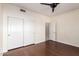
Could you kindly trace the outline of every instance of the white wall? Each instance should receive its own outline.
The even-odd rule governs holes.
[[[45,30],[44,26],[45,28],[45,23],[50,22],[50,18],[46,16],[33,12],[26,9],[26,13],[23,13],[18,10],[22,7],[17,7],[10,4],[4,4],[3,9],[4,13],[3,11],[3,21],[2,20],[2,16],[1,3],[0,5],[0,29],[1,27],[0,32],[0,48],[2,48],[2,38],[3,40],[3,51],[6,52],[7,50],[7,16],[19,17],[20,18],[24,19],[25,24],[24,25],[25,30],[24,31],[24,39],[27,39],[27,37],[26,35],[28,34],[26,30],[27,28],[26,27],[27,23],[31,22],[34,26],[35,27],[31,29],[35,30],[33,32],[33,36],[32,36],[34,40],[35,43],[39,43],[45,41]],[[75,10],[59,15],[55,16],[53,16],[51,17],[52,21],[51,20],[50,33],[50,39],[52,40],[57,39],[57,41],[72,45],[79,47],[79,25],[78,27],[79,23],[79,9]],[[31,38],[29,37],[28,37],[29,40]],[[55,39],[55,35],[57,35],[56,37]],[[24,43],[28,43],[30,42],[26,42]],[[2,25],[3,26],[3,30],[2,27]],[[56,33],[56,34],[53,33],[57,32]],[[3,34],[3,38],[2,36]],[[3,22],[3,25],[2,24]]]
[[[3,25],[2,14],[3,14],[2,9],[2,4],[0,4],[0,52],[2,52],[2,45],[3,33]]]
[[[30,43],[29,39],[33,39],[33,41],[34,43],[39,43],[45,41],[45,28],[44,27],[45,26],[45,23],[50,22],[50,18],[46,16],[30,11],[24,8],[23,9],[25,9],[26,10],[26,13],[20,12],[20,8],[22,8],[22,7],[17,7],[10,4],[5,4],[3,5],[3,10],[4,12],[3,12],[3,28],[4,30],[3,30],[4,33],[3,33],[4,37],[3,37],[3,50],[5,52],[7,51],[7,45],[8,43],[7,43],[7,18],[8,16],[17,17],[22,19],[24,19],[24,40],[27,40],[27,41],[25,41],[25,44],[24,45],[28,45]],[[31,30],[34,30],[34,31],[32,31],[33,32],[33,35],[31,35],[31,37],[27,36],[29,33],[28,30],[32,29]],[[33,24],[34,28],[30,27],[29,29],[26,27],[28,24],[32,25]],[[27,42],[28,44],[26,44]],[[28,39],[28,40],[27,39]]]
[[[35,13],[33,18],[35,19],[35,42],[37,43],[45,41],[45,23],[48,23],[50,20],[50,18],[37,14],[36,15]],[[39,16],[39,17],[38,18],[38,16]]]
[[[52,36],[53,36],[53,25],[52,24],[56,23],[57,26],[56,26],[56,34],[57,36],[56,36],[57,41],[61,42],[66,44],[68,44],[79,47],[79,9],[76,10],[73,10],[74,11],[67,12],[60,15],[57,15],[57,16],[52,16],[52,22],[51,22],[51,32],[50,32],[51,34],[50,35],[51,40],[53,40]],[[52,33],[51,33],[52,32]]]

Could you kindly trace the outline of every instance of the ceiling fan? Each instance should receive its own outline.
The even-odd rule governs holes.
[[[43,5],[47,5],[51,7],[52,9],[52,11],[53,13],[55,9],[59,3],[39,3]]]

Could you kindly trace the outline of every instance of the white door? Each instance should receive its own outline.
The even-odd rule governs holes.
[[[56,41],[57,39],[57,24],[55,23],[51,23],[50,26],[49,35],[51,40],[52,40]]]
[[[23,19],[18,18],[14,17],[8,17],[8,49],[11,49],[23,46]]]
[[[25,20],[24,23],[24,46],[32,44],[34,44],[34,36],[35,38],[34,33],[34,22],[33,21],[29,19],[30,20]]]

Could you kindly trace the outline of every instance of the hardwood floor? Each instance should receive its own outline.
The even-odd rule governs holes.
[[[49,40],[45,42],[43,42],[35,45],[27,46],[29,47],[24,47],[12,50],[9,51],[3,54],[5,56],[79,56],[79,48],[77,47],[72,46],[65,44],[53,41]]]

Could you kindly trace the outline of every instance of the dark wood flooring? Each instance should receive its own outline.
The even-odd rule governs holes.
[[[34,45],[24,47],[12,50],[9,51],[3,54],[5,56],[79,56],[79,48],[77,47],[72,46],[65,44],[53,41],[49,40],[45,42],[44,42]]]

